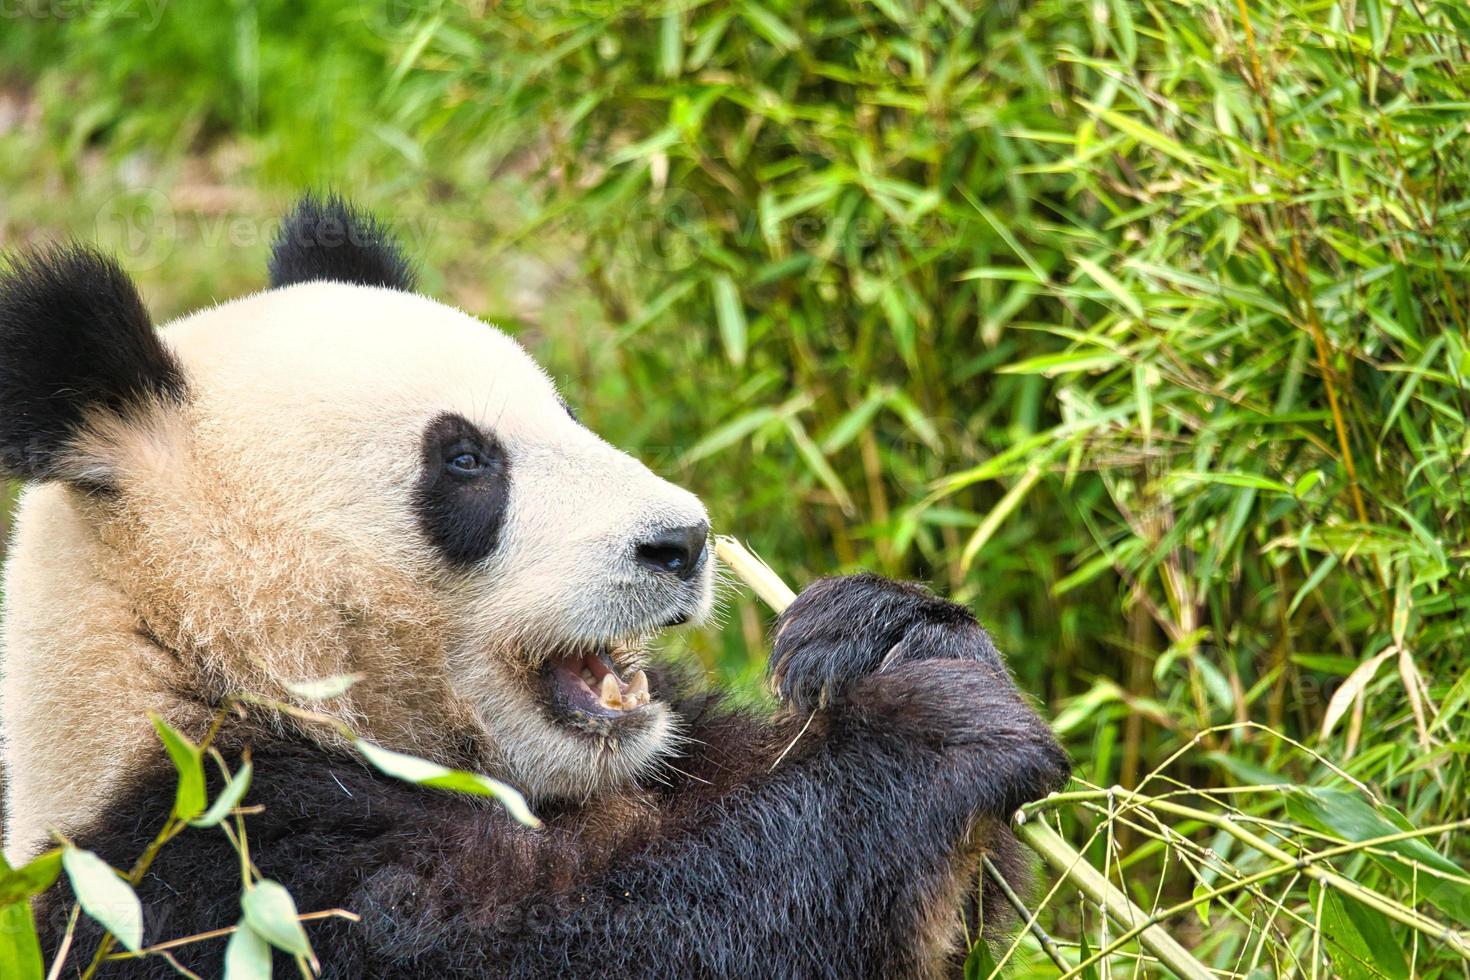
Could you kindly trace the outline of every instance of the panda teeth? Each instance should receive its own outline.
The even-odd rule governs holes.
[[[622,710],[625,706],[620,686],[615,676],[610,673],[603,676],[600,692],[600,700],[607,707]]]
[[[625,696],[628,701],[634,706],[640,706],[648,703],[650,699],[649,685],[647,675],[643,670],[639,670],[630,681]]]
[[[649,682],[646,672],[638,670],[625,685],[614,672],[603,673],[599,679],[589,667],[584,666],[579,673],[580,678],[597,696],[603,707],[618,711],[626,711],[646,706],[651,700]]]

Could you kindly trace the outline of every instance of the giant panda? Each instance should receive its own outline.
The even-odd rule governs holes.
[[[922,978],[956,975],[971,940],[979,854],[1019,880],[1026,871],[1006,818],[1064,782],[1069,763],[971,613],[920,588],[866,574],[821,580],[806,588],[773,627],[770,709],[733,706],[689,670],[650,656],[650,638],[709,613],[715,574],[704,506],[582,426],[548,375],[506,334],[415,292],[415,271],[383,224],[332,196],[307,196],[285,218],[269,264],[270,288],[155,329],[133,283],[115,262],[84,246],[15,255],[0,276],[0,465],[27,483],[19,501],[4,579],[3,718],[7,855],[21,861],[57,834],[125,869],[145,850],[171,809],[177,777],[147,715],[152,711],[197,741],[222,717],[214,744],[232,764],[249,752],[256,775],[241,808],[254,873],[284,883],[302,910],[351,910],[308,926],[323,976],[345,978],[591,977]],[[139,885],[148,943],[212,933],[170,953],[105,963],[103,977],[221,976],[227,929],[240,917],[241,859],[221,828],[188,830],[164,847]],[[529,827],[486,801],[396,780],[363,763],[343,729],[387,748],[503,779],[523,791],[541,822]],[[91,952],[101,935],[86,915],[66,934],[72,900],[64,877],[36,906],[44,949]],[[296,682],[340,674],[359,678],[345,693],[311,699]],[[984,935],[1006,926],[1004,899],[983,889]],[[297,963],[277,954],[276,976],[297,976]],[[243,691],[254,706],[218,712]]]

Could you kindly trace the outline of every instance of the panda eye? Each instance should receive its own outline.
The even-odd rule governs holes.
[[[462,569],[486,558],[497,549],[506,518],[511,492],[512,457],[493,432],[484,430],[459,414],[445,412],[429,420],[422,434],[420,473],[413,493],[413,504],[422,533],[448,565]]]
[[[478,454],[468,451],[460,451],[450,456],[446,461],[446,468],[452,473],[458,476],[467,477],[478,476],[483,470],[486,465]]]

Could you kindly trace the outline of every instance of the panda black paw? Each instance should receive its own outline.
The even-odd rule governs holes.
[[[784,612],[775,626],[769,678],[779,698],[798,712],[837,705],[852,684],[866,676],[900,664],[922,660],[965,660],[985,663],[1001,669],[1001,660],[988,636],[968,609],[939,598],[920,586],[868,574],[822,579],[810,584]]]

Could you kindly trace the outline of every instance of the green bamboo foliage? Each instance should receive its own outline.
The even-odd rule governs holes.
[[[1242,975],[1460,975],[1465,944],[1443,932],[1470,919],[1457,897],[1435,907],[1417,870],[1462,896],[1465,841],[1464,523],[1466,282],[1467,26],[1462,8],[1443,5],[1019,4],[611,5],[496,20],[497,41],[535,67],[513,104],[539,114],[559,179],[544,220],[579,236],[605,317],[623,328],[619,365],[696,409],[664,436],[732,525],[787,571],[806,578],[838,560],[926,578],[978,606],[1003,635],[1023,677],[1051,696],[1092,784],[1134,786],[1183,746],[1149,790],[1223,789],[1184,815],[1066,808],[1063,828],[1097,868],[1147,909],[1194,908],[1167,920],[1212,968]],[[1071,899],[1074,971],[1132,971],[1151,959],[1090,901]],[[1275,823],[1274,855],[1230,836],[1231,819]],[[1367,844],[1428,827],[1409,866]],[[1337,848],[1321,867],[1281,875],[1283,857]]]
[[[38,227],[89,231],[117,200],[161,197],[174,224],[168,249],[141,252],[137,270],[157,302],[177,310],[257,284],[243,243],[219,231],[231,216],[260,222],[300,184],[333,182],[406,221],[434,290],[515,330],[551,364],[587,422],[702,494],[723,528],[741,535],[792,583],[858,565],[930,581],[982,615],[1079,760],[1077,794],[1036,816],[1144,911],[1219,976],[1465,976],[1460,947],[1425,923],[1464,929],[1470,682],[1465,651],[1470,303],[1470,16],[1460,0],[1100,0],[1096,2],[503,0],[499,3],[259,5],[218,0],[133,31],[107,3],[64,25],[17,21],[0,31],[0,80],[15,72],[32,120],[0,133],[0,242],[33,238]],[[1037,902],[1038,929],[1001,959],[1014,974],[1086,976],[1155,975],[1161,968],[1091,899],[1063,890]],[[737,684],[758,685],[765,613],[751,596],[733,597],[723,631],[687,642]],[[1305,855],[1361,892],[1284,863]],[[199,191],[200,173],[233,193],[224,205]]]

